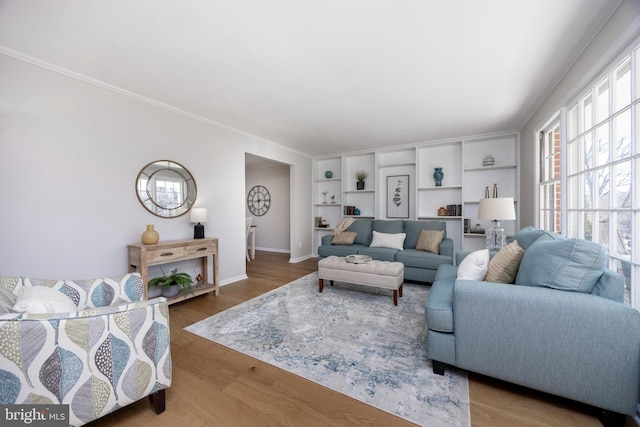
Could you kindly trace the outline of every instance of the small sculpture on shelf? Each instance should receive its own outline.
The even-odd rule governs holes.
[[[332,195],[331,198],[331,202],[332,204],[336,203],[335,200],[335,195]]]
[[[434,170],[435,170],[433,175],[435,182],[435,186],[438,187],[442,186],[442,181],[444,174],[442,170],[444,168],[440,167],[435,167]]]
[[[328,191],[325,191],[321,193],[323,196],[323,204],[326,204],[327,203],[326,198],[326,194],[327,196]]]

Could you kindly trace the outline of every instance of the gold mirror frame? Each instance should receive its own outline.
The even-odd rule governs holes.
[[[136,179],[136,194],[140,202],[148,211],[157,216],[165,218],[175,218],[185,214],[192,208],[197,196],[197,187],[194,179],[190,172],[182,165],[176,162],[167,160],[158,160],[145,165],[139,173]]]

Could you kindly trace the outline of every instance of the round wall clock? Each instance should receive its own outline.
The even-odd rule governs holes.
[[[265,187],[261,185],[254,186],[249,192],[247,199],[247,205],[249,210],[253,215],[258,216],[262,216],[268,212],[270,205],[270,193]]]

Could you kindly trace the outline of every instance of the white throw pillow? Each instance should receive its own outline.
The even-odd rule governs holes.
[[[483,249],[471,253],[465,257],[458,267],[457,279],[482,281],[487,273],[490,257],[488,249]]]
[[[58,290],[44,286],[24,286],[19,289],[15,305],[13,307],[13,312],[21,312],[31,314],[65,313],[77,311],[76,306],[70,298]]]
[[[385,233],[381,233],[373,230],[373,238],[370,247],[377,247],[390,248],[399,250],[403,250],[404,241],[406,237],[406,233],[399,233],[395,234]]]

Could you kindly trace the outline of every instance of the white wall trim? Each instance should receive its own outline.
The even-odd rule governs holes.
[[[311,157],[310,155],[279,144],[278,143],[256,135],[189,112],[145,96],[132,92],[111,84],[65,68],[53,64],[2,45],[0,45],[0,53],[14,58],[78,80],[101,88],[136,100],[174,113],[185,117],[256,139],[262,141],[278,145],[286,150],[305,157]]]
[[[241,275],[233,277],[223,280],[219,282],[219,285],[222,286],[228,285],[233,283],[247,279],[248,279],[248,277],[245,273],[244,275]]]
[[[312,258],[316,258],[311,254],[309,254],[302,257],[294,258],[296,259],[291,258],[289,259],[289,263],[297,263]]]

